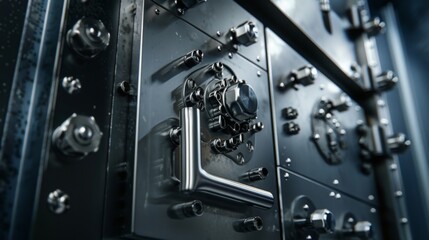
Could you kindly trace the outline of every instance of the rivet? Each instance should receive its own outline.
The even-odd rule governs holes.
[[[260,77],[261,76],[261,72],[259,71],[257,71],[257,76]]]
[[[222,35],[220,31],[217,31],[216,34],[219,38],[221,35]]]
[[[334,179],[333,182],[334,185],[338,185],[339,184],[339,180],[338,179]]]
[[[160,11],[157,7],[155,10],[155,14],[158,15],[160,14]]]
[[[317,133],[313,135],[313,139],[315,140],[319,140],[320,139],[320,135]]]
[[[403,195],[402,191],[399,191],[399,190],[395,192],[395,196],[397,197],[401,197]]]
[[[373,200],[376,198],[372,195],[370,195],[369,194],[368,199],[372,201]]]
[[[289,177],[289,173],[286,172],[284,175],[285,180],[287,181]]]
[[[376,213],[376,209],[375,208],[371,208],[370,211],[372,213]]]

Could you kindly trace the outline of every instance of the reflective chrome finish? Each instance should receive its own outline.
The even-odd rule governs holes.
[[[207,172],[202,168],[201,161],[201,148],[200,137],[201,133],[200,128],[200,110],[194,107],[186,107],[181,110],[181,123],[182,127],[181,142],[181,181],[180,188],[182,192],[198,192],[216,196],[241,202],[261,208],[271,208],[274,200],[273,194],[267,191],[247,185],[234,181],[215,176]]]

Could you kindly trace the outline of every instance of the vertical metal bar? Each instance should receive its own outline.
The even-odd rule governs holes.
[[[393,7],[390,3],[384,8],[383,13],[384,19],[388,27],[387,37],[394,67],[401,81],[398,82],[399,88],[398,88],[401,98],[402,108],[404,111],[405,124],[410,134],[410,138],[413,140],[411,149],[413,157],[416,175],[419,182],[418,186],[423,198],[422,202],[425,203],[422,207],[427,222],[429,219],[429,206],[426,204],[429,203],[429,176],[427,172],[429,168],[428,163],[428,158],[425,151],[425,146],[428,146],[424,142],[423,138],[419,129],[423,128],[416,117],[420,114],[417,113],[410,84],[410,80],[405,61],[406,59],[402,46],[401,39]]]
[[[197,184],[197,178],[199,174],[199,168],[201,163],[201,159],[200,126],[200,110],[194,107],[186,107],[181,110],[181,120],[182,124],[181,145],[181,164],[181,191],[185,192],[192,191],[196,190]]]
[[[68,1],[34,0],[28,3],[27,13],[11,91],[3,138],[1,141],[0,156],[1,161],[7,162],[16,169],[17,174],[9,178],[10,187],[3,196],[6,202],[2,207],[3,217],[10,225],[9,229],[0,228],[0,236],[6,236],[10,239],[26,239],[30,237],[32,223],[36,209],[38,189],[40,183],[41,169],[47,144],[47,128],[51,114],[53,90],[55,83],[59,49],[61,47],[59,43],[63,21],[64,12]]]

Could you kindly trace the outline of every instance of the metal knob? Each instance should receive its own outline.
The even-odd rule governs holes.
[[[69,157],[76,158],[81,158],[92,152],[97,152],[102,134],[100,130],[93,117],[83,116],[74,114],[70,117],[58,127],[55,130],[52,138],[54,146],[65,155]]]
[[[385,72],[376,77],[376,84],[377,90],[382,91],[386,91],[391,89],[395,86],[398,81],[398,77],[391,71],[386,71],[388,72]]]
[[[87,58],[93,58],[108,47],[110,40],[110,34],[107,30],[102,22],[93,18],[85,17],[76,22],[72,29],[69,30],[67,34],[67,42],[69,46],[79,55]]]
[[[230,115],[234,118],[240,121],[250,119],[256,117],[257,107],[258,109],[258,103],[256,95],[252,87],[246,84],[239,83],[231,86],[225,91],[224,96],[225,105]]]
[[[393,153],[399,153],[403,152],[411,145],[411,141],[406,138],[405,134],[401,133],[399,133],[389,137],[387,140],[388,145],[390,149]]]
[[[294,223],[296,227],[301,228],[311,228],[318,232],[319,233],[333,233],[335,230],[335,224],[336,226],[335,218],[334,214],[327,209],[319,209],[317,210],[316,210],[312,213],[310,215],[307,219],[294,219]]]
[[[245,46],[248,46],[253,44],[256,43],[259,36],[259,31],[255,23],[254,23],[250,21],[246,21],[237,27],[232,29],[231,30],[233,37],[236,42]]]

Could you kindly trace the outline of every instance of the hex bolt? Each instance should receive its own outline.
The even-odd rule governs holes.
[[[75,78],[71,76],[69,77],[64,77],[62,81],[62,86],[69,94],[73,94],[78,92],[81,90],[82,86],[80,80],[77,78]]]
[[[384,32],[385,28],[385,24],[384,22],[380,20],[381,19],[377,17],[365,23],[363,27],[366,33],[370,36],[375,36],[379,34]]]
[[[264,127],[264,124],[262,122],[258,122],[254,124],[251,126],[251,129],[256,132],[262,131]]]
[[[234,41],[245,46],[249,46],[257,42],[259,35],[259,31],[255,23],[254,23],[250,21],[246,21],[238,26],[238,27],[231,29],[231,32],[233,36]]]
[[[198,200],[193,200],[193,201],[177,204],[170,207],[168,211],[168,215],[172,218],[176,219],[180,219],[193,217],[197,217],[202,216],[204,211],[204,207],[202,202]]]
[[[286,108],[282,110],[282,116],[286,119],[290,120],[295,119],[298,117],[298,110],[292,107],[286,107]]]
[[[79,159],[89,154],[89,153],[98,151],[98,149],[102,135],[102,133],[100,130],[93,117],[85,116],[74,114],[70,117],[58,127],[54,131],[52,138],[53,145],[63,154],[66,156]]]
[[[234,229],[238,232],[244,232],[261,231],[263,228],[263,221],[261,217],[257,216],[253,217],[251,217],[239,220],[234,223]]]
[[[268,171],[267,169],[263,167],[259,167],[259,168],[252,169],[246,172],[240,176],[240,179],[241,181],[250,182],[263,180],[267,177],[268,173]]]
[[[173,144],[178,145],[180,144],[181,128],[179,127],[175,127],[177,128],[172,128],[170,131],[170,139]]]
[[[240,83],[239,79],[235,78],[230,80],[234,83],[237,82],[237,83],[227,88],[224,94],[224,104],[230,116],[234,118],[239,121],[248,120],[256,117],[258,106],[258,100],[255,92],[252,87],[244,83]]]
[[[315,230],[316,232],[321,233],[333,233],[335,230],[335,218],[332,212],[331,212],[327,209],[319,209],[317,210],[316,210],[312,213],[306,218],[302,218],[296,219],[293,220],[295,227],[300,228],[311,228]]]
[[[47,202],[51,211],[57,214],[61,214],[70,209],[70,197],[60,189],[58,189],[48,194]]]
[[[222,73],[224,67],[222,62],[216,62],[210,66],[210,69],[213,73],[218,74]]]
[[[383,73],[376,77],[376,87],[378,91],[387,91],[393,88],[397,83],[399,81],[397,76],[395,75],[393,71],[386,71],[388,72],[383,72]]]
[[[110,42],[110,34],[107,30],[103,23],[99,20],[92,18],[88,17],[84,17],[75,23],[72,29],[68,31],[66,40],[70,48],[71,48],[78,54],[83,57],[88,58],[92,58],[96,56],[108,47]]]
[[[300,130],[300,126],[292,121],[290,122],[288,122],[283,125],[283,128],[285,132],[289,135],[294,135],[298,134]]]
[[[307,86],[313,84],[318,75],[318,73],[317,69],[312,66],[304,66],[300,68],[295,70],[294,70],[287,76],[280,81],[279,86],[280,90],[285,90],[292,87],[296,89],[295,85],[298,84],[302,84],[300,85]]]
[[[204,54],[201,50],[197,49],[198,50],[194,50],[186,54],[183,59],[183,63],[189,68],[191,68],[197,65],[202,62],[204,55]]]
[[[131,95],[132,88],[130,83],[127,81],[123,81],[118,84],[118,89],[120,92],[121,93],[127,95]]]
[[[388,137],[387,142],[390,149],[393,153],[401,153],[408,149],[411,144],[411,141],[406,138],[405,134],[401,133],[398,133]]]
[[[354,223],[351,228],[347,228],[342,230],[339,234],[345,237],[353,237],[361,239],[372,239],[372,238],[374,234],[374,230],[372,225],[371,222],[367,221],[361,221]]]

